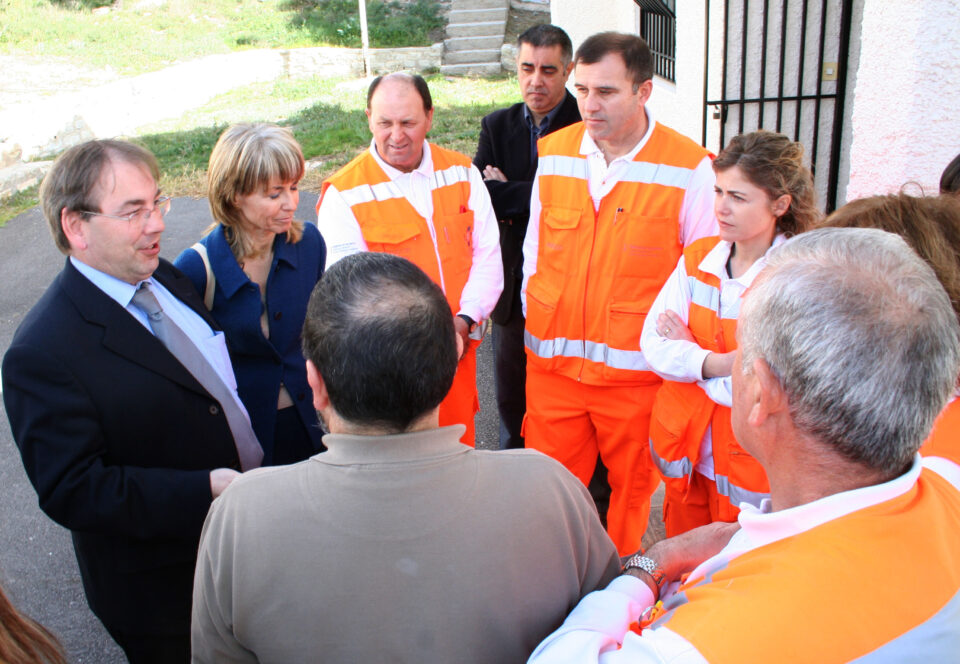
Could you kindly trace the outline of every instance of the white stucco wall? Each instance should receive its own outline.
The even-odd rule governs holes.
[[[936,192],[941,171],[960,150],[960,4],[955,0],[914,0],[907,2],[890,2],[886,0],[865,0],[860,29],[860,54],[851,110],[849,157],[849,181],[846,187],[846,200],[869,195],[897,191],[906,181],[917,181],[929,193]]]
[[[552,0],[551,5],[551,22],[566,30],[572,41],[575,50],[587,37],[598,32],[613,30],[624,32],[637,33],[638,27],[639,8],[633,0]]]

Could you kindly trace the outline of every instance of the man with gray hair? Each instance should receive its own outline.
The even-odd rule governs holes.
[[[583,486],[556,461],[531,450],[479,451],[458,443],[465,425],[439,426],[439,407],[454,380],[461,341],[444,293],[423,271],[405,259],[384,253],[359,253],[344,258],[328,269],[312,295],[302,337],[314,403],[331,432],[323,438],[327,451],[301,463],[245,475],[212,508],[204,528],[196,572],[192,634],[194,662],[418,662],[521,663],[583,595],[605,584],[620,570],[619,560]]]
[[[737,524],[712,524],[659,543],[628,561],[624,573],[604,589],[585,598],[562,626],[532,655],[531,662],[726,662],[739,661],[848,662],[954,661],[960,647],[960,466],[941,458],[923,459],[916,453],[953,389],[960,364],[960,332],[949,299],[931,269],[896,235],[873,229],[827,229],[800,234],[773,252],[745,299],[739,319],[739,350],[733,373],[733,428],[741,445],[765,466],[772,495],[759,509],[744,505]],[[690,571],[683,584],[661,595],[664,581],[673,582]],[[641,635],[626,630],[634,620],[640,620]]]

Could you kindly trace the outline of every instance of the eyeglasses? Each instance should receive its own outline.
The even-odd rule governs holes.
[[[163,196],[155,200],[154,207],[150,208],[145,207],[140,208],[129,214],[125,215],[113,215],[100,212],[90,211],[78,211],[82,214],[94,216],[98,216],[121,220],[143,226],[156,211],[163,217],[169,212],[172,200],[170,196]]]

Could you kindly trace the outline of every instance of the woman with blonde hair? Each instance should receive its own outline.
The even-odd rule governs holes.
[[[214,222],[204,239],[178,256],[174,264],[191,279],[225,333],[241,400],[247,409],[254,430],[264,450],[263,465],[276,465],[300,461],[323,449],[301,349],[301,332],[308,299],[325,266],[326,246],[316,226],[293,219],[299,200],[298,184],[305,170],[301,149],[289,129],[270,124],[237,124],[224,131],[211,154],[208,171],[208,195]]]
[[[931,267],[947,293],[960,322],[960,200],[955,192],[942,193],[938,196],[915,196],[902,191],[896,194],[882,195],[854,200],[829,215],[820,225],[826,227],[876,228],[900,235]],[[942,456],[960,464],[960,377],[958,377],[958,389],[935,423],[931,434],[919,451],[924,456]],[[960,173],[960,157],[956,161]]]
[[[736,347],[735,332],[741,297],[764,265],[768,250],[809,227],[820,216],[816,207],[811,173],[803,164],[803,146],[781,134],[761,130],[735,137],[715,160],[715,209],[720,235],[690,244],[649,311],[641,337],[641,347],[649,366],[665,380],[654,402],[650,431],[652,457],[665,482],[664,519],[668,537],[714,521],[735,521],[741,501],[756,504],[770,492],[763,468],[736,441],[731,428],[731,373]]]

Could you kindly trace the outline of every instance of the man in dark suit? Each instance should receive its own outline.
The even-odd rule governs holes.
[[[523,340],[524,320],[520,303],[522,272],[522,245],[528,222],[531,190],[537,164],[536,139],[581,120],[575,98],[566,90],[565,85],[572,69],[572,44],[567,34],[555,25],[541,24],[530,28],[518,37],[517,71],[523,102],[494,112],[483,118],[477,152],[473,161],[483,174],[499,223],[500,241],[504,271],[503,292],[492,314],[496,392],[501,425],[500,448],[523,448],[521,426],[526,404],[525,395],[526,359]]]
[[[193,572],[201,527],[210,503],[238,475],[239,457],[250,467],[249,448],[237,449],[235,413],[247,414],[229,399],[235,392],[235,383],[223,339],[190,282],[158,254],[169,199],[159,194],[157,160],[144,148],[122,141],[93,141],[72,148],[60,157],[41,187],[41,203],[58,248],[68,256],[65,267],[21,324],[2,362],[3,396],[12,431],[42,509],[57,522],[70,529],[88,603],[132,662],[189,662],[189,627]],[[221,399],[216,399],[162,342],[157,327],[173,321],[225,385]],[[142,283],[163,310],[148,317],[135,295]]]

